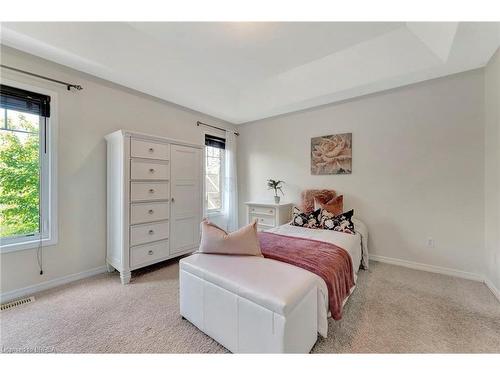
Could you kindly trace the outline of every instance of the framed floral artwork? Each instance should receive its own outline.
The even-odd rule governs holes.
[[[315,137],[311,139],[311,174],[316,175],[343,174],[352,174],[352,133],[343,133],[345,134],[326,135],[328,136]]]

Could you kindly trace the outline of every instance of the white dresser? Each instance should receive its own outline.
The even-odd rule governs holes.
[[[122,283],[127,284],[131,277],[131,271],[161,261],[194,251],[199,246],[200,236],[200,222],[202,218],[202,200],[203,146],[191,144],[171,139],[134,132],[119,130],[106,136],[107,146],[107,259],[108,270],[119,270]]]
[[[257,219],[258,225],[258,230],[263,230],[275,227],[290,222],[293,203],[281,203],[277,204],[268,202],[246,202],[247,210],[247,223],[250,223]]]

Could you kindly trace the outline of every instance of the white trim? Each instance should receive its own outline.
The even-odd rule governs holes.
[[[0,245],[0,254],[4,254],[13,252],[26,250],[38,248],[40,244],[39,236],[35,236],[34,239],[20,242],[16,242],[5,244]],[[43,247],[51,246],[57,244],[57,233],[56,233],[54,238],[42,238],[41,243]],[[23,236],[19,238],[27,239],[27,236]],[[55,231],[57,232],[57,228]]]
[[[391,264],[413,269],[452,276],[470,280],[478,281],[482,282],[486,281],[484,277],[474,273],[438,266],[394,258],[378,255],[370,254],[370,260],[379,261],[379,262]]]
[[[49,179],[48,183],[49,187],[50,200],[48,208],[50,213],[46,216],[49,222],[49,232],[48,237],[42,239],[42,246],[51,246],[57,244],[58,240],[58,217],[57,172],[58,120],[58,95],[56,92],[37,86],[1,77],[1,83],[22,89],[47,95],[51,97],[51,115],[48,120],[49,160]],[[36,238],[25,241],[7,244],[0,244],[0,254],[36,248],[40,245],[40,239]]]
[[[496,287],[489,279],[485,279],[484,282],[485,284],[490,290],[500,303],[500,290],[496,288]]]
[[[30,295],[49,289],[69,283],[75,281],[94,276],[108,271],[105,265],[88,270],[69,275],[64,276],[36,284],[26,287],[17,289],[7,292],[0,294],[0,299],[1,303],[7,302],[11,300]]]
[[[481,275],[469,272],[438,266],[415,262],[394,258],[378,255],[370,254],[370,260],[376,261],[389,264],[396,265],[412,269],[424,271],[456,277],[464,279],[476,281],[484,283],[487,287],[498,300],[500,303],[500,292],[490,280]]]

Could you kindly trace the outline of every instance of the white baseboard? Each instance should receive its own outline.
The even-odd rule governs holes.
[[[388,257],[378,255],[370,254],[369,259],[375,261],[396,265],[408,268],[446,275],[476,281],[483,282],[498,300],[500,303],[500,292],[490,280],[480,275],[474,273],[432,265]]]
[[[26,287],[14,290],[0,294],[0,299],[1,303],[7,302],[11,300],[30,295],[65,284],[78,280],[90,277],[99,274],[106,272],[106,266],[101,266],[89,270],[61,277],[46,281]]]
[[[448,268],[421,263],[388,257],[377,255],[370,254],[368,259],[372,260],[404,267],[419,270],[451,276],[457,277],[465,279],[483,282],[486,280],[483,276],[474,273]]]
[[[485,279],[484,282],[486,285],[495,296],[498,300],[500,303],[500,290],[496,288],[496,287],[489,279]]]
[[[484,282],[496,298],[500,301],[500,290],[489,280],[479,275],[464,271],[437,266],[377,255],[370,253],[370,260],[396,265],[408,268],[452,276],[470,280]],[[106,266],[101,266],[89,270],[57,278],[30,286],[3,293],[0,293],[0,302],[3,303],[15,299],[23,297],[75,281],[86,278],[106,272]]]

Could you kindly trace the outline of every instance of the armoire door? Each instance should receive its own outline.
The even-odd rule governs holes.
[[[200,238],[200,223],[202,211],[202,190],[201,186],[202,154],[201,149],[177,145],[171,145],[171,187],[170,250],[171,254],[180,253],[198,246]]]

